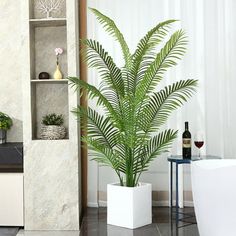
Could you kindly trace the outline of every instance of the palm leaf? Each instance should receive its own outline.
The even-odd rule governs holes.
[[[90,8],[90,9],[96,16],[98,20],[103,26],[106,31],[118,41],[121,47],[123,54],[123,55],[127,68],[130,68],[131,64],[131,55],[127,44],[122,34],[118,28],[117,27],[114,21],[97,10],[93,8]]]
[[[157,55],[154,61],[149,67],[146,71],[143,79],[138,83],[136,92],[137,104],[141,106],[139,103],[143,103],[142,102],[146,96],[156,88],[157,84],[161,80],[164,73],[167,69],[168,68],[173,66],[176,65],[176,61],[177,59],[181,59],[181,57],[185,52],[186,38],[184,32],[185,31],[179,30],[173,34],[169,40]]]
[[[124,83],[122,77],[121,71],[116,65],[113,60],[103,48],[101,44],[94,40],[87,40],[89,39],[81,41],[85,47],[83,47],[82,53],[84,58],[88,63],[88,67],[95,67],[98,71],[102,80],[100,87],[101,92],[117,111],[121,114],[121,105],[120,100],[124,95]]]
[[[76,91],[77,90],[83,89],[87,91],[88,95],[89,98],[92,99],[97,98],[97,106],[102,105],[103,107],[108,113],[114,123],[115,126],[120,128],[120,130],[122,130],[123,124],[119,112],[116,111],[111,104],[107,99],[95,86],[91,85],[84,81],[76,77],[68,77],[68,81],[69,80],[72,87],[75,87]]]
[[[172,111],[173,111],[179,107],[190,98],[195,91],[195,88],[197,84],[197,80],[188,79],[190,80],[182,80],[165,87],[165,88],[160,91],[155,93],[149,98],[138,119],[139,121],[139,127],[146,133],[154,131],[157,131],[160,126],[164,124],[170,115]]]
[[[93,154],[95,160],[104,165],[109,166],[115,169],[118,169],[122,171],[123,159],[120,159],[119,156],[116,155],[112,149],[104,146],[103,143],[101,143],[98,141],[90,137],[83,137],[82,140],[84,142],[89,146],[92,151],[96,151]],[[119,169],[120,168],[122,169]]]
[[[98,72],[100,72],[100,76],[102,80],[106,80],[105,81],[109,87],[110,90],[114,90],[116,92],[117,96],[123,97],[124,95],[124,83],[122,78],[121,71],[116,65],[113,60],[108,54],[109,53],[105,51],[100,43],[94,40],[88,39],[84,40],[81,40],[82,44],[85,45],[85,46],[83,50],[84,59],[88,62],[88,66],[97,68]]]
[[[116,152],[109,148],[108,148],[101,144],[97,141],[91,138],[87,137],[82,137],[82,142],[86,143],[87,145],[93,153],[92,152],[93,158],[91,159],[97,161],[100,165],[105,166],[112,167],[110,168],[114,169],[120,180],[121,185],[123,185],[123,180],[121,175],[120,172],[125,173],[126,168],[125,167],[125,163],[123,159],[118,156]]]
[[[151,53],[154,48],[160,43],[161,43],[164,38],[168,32],[169,27],[171,23],[175,22],[177,20],[169,20],[162,22],[157,25],[149,31],[148,32],[139,42],[137,46],[137,48],[132,58],[133,58],[133,62],[132,71],[135,76],[137,82],[140,80],[148,67],[153,60],[153,53]],[[132,87],[135,88],[135,86]]]
[[[178,131],[175,131],[171,129],[168,129],[151,138],[145,147],[140,159],[139,160],[138,165],[136,165],[136,172],[140,173],[141,174],[142,172],[147,170],[150,164],[155,158],[163,153],[168,152],[174,140],[176,139]]]
[[[172,143],[177,136],[178,131],[175,131],[171,129],[169,129],[162,132],[150,139],[150,140],[146,147],[146,157],[142,164],[145,168],[147,168],[151,161],[158,155],[159,155],[164,152],[168,152],[169,148],[171,147]]]
[[[87,135],[97,141],[101,144],[107,147],[111,148],[115,146],[117,141],[116,136],[118,135],[118,131],[113,125],[108,117],[106,118],[94,110],[89,107],[86,109],[80,106],[80,107],[73,109],[73,113],[77,115],[77,117],[81,117],[82,124],[83,126],[82,127],[87,130]]]

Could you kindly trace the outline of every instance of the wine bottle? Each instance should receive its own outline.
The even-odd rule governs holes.
[[[183,132],[182,139],[182,155],[184,159],[191,159],[191,133],[189,131],[188,122],[185,122],[185,131]]]

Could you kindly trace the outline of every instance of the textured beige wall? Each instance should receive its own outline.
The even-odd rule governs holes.
[[[14,125],[8,133],[8,141],[22,141],[22,98],[21,75],[21,63],[20,59],[21,47],[21,41],[20,37],[21,35],[20,14],[19,10],[21,1],[9,0],[1,0],[0,3],[0,69],[0,110],[6,113],[12,117]]]

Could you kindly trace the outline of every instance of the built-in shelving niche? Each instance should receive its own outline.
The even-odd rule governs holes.
[[[66,140],[69,138],[68,127],[68,116],[69,112],[68,103],[68,81],[66,80],[67,74],[67,28],[66,24],[67,24],[64,6],[63,11],[53,15],[53,18],[44,18],[45,15],[36,10],[34,5],[35,1],[31,1],[31,12],[29,21],[30,31],[31,69],[31,92],[32,126],[32,140],[40,139],[41,121],[43,116],[50,113],[62,114],[64,118],[64,125],[67,130]],[[63,48],[64,52],[59,59],[60,69],[63,75],[63,80],[57,81],[53,80],[53,75],[56,68],[56,57],[54,49],[58,47]],[[40,72],[48,72],[50,76],[50,80],[39,80],[38,76]]]
[[[41,120],[44,115],[51,113],[62,114],[64,118],[64,125],[67,129],[67,133],[66,138],[70,137],[69,136],[68,131],[68,115],[69,111],[68,104],[68,83],[47,83],[44,82],[40,83],[31,83],[31,93],[32,125],[32,139],[40,139]]]
[[[61,71],[63,75],[63,79],[67,77],[67,45],[66,30],[66,26],[45,26],[47,25],[40,26],[33,24],[31,26],[31,66],[31,79],[38,79],[39,72],[48,72],[51,79],[53,79],[53,75],[56,68],[56,63],[55,48],[59,47],[63,49],[64,51],[62,55],[60,55],[59,62]]]

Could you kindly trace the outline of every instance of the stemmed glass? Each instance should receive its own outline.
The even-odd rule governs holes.
[[[200,149],[204,144],[203,134],[199,132],[197,132],[194,136],[194,142],[195,146],[199,149],[199,159],[200,157]]]

